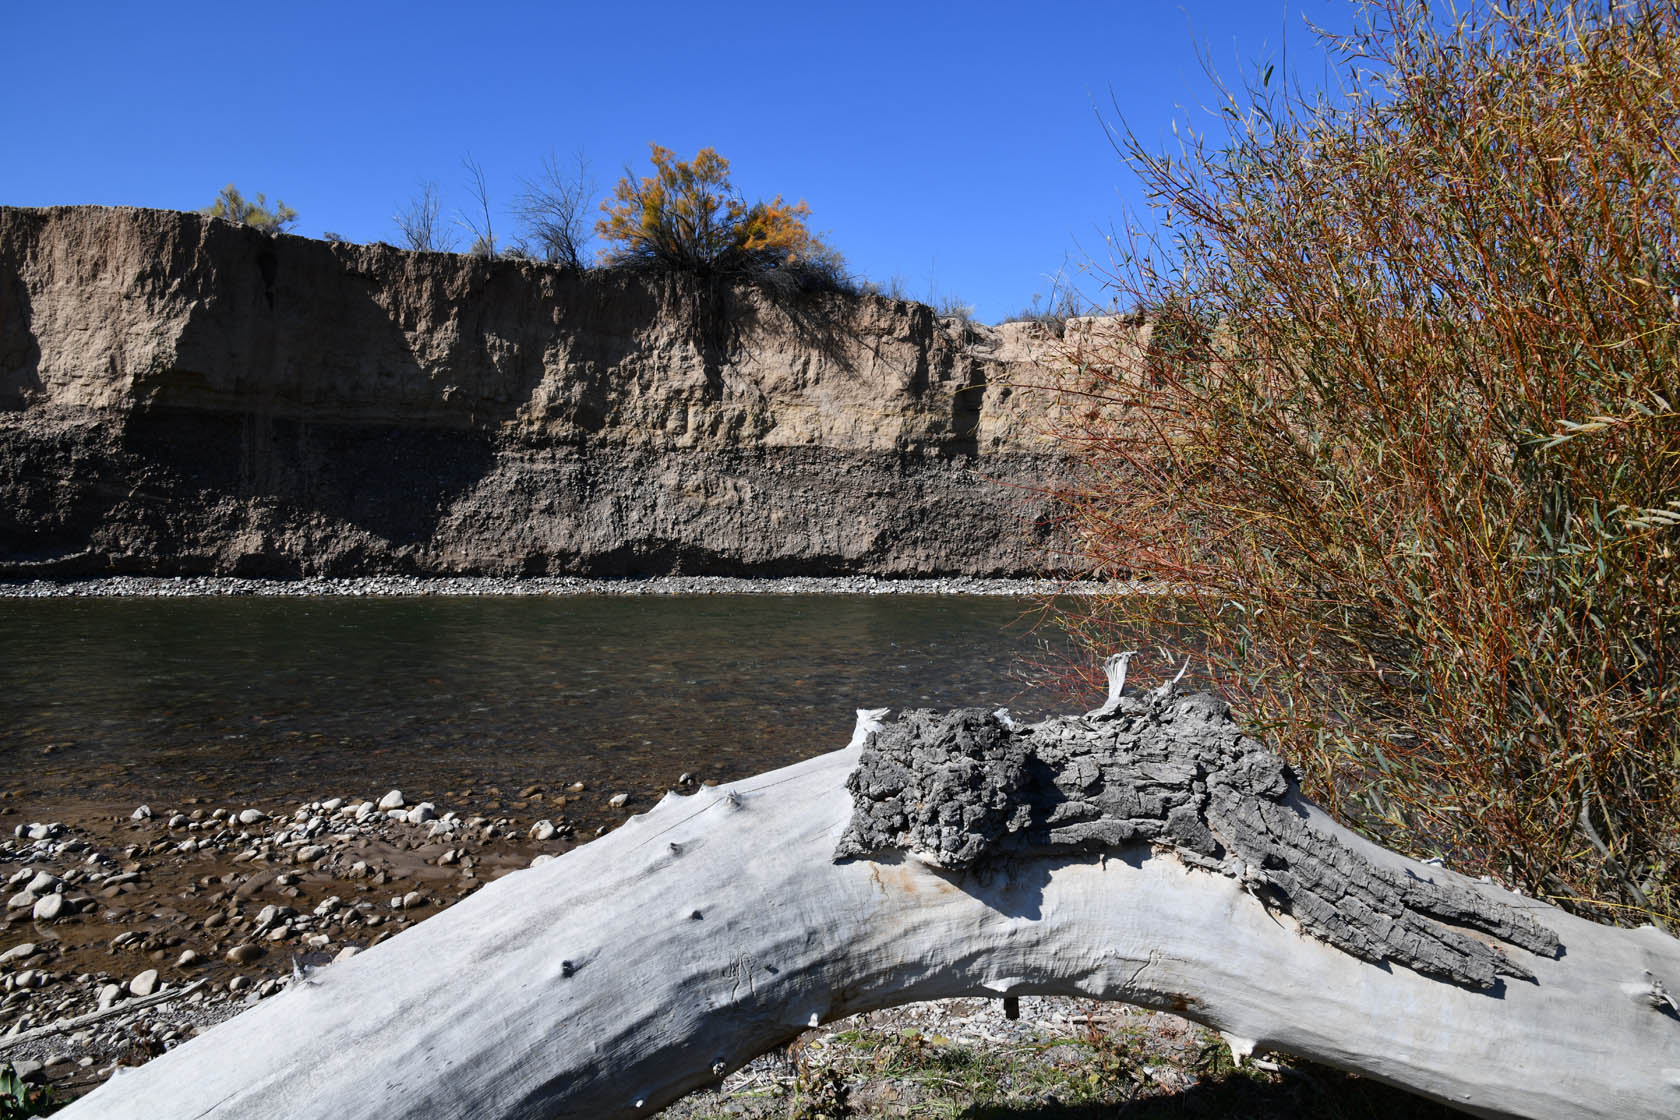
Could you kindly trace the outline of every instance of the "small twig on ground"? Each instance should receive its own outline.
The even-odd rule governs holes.
[[[181,998],[203,987],[208,981],[201,978],[183,988],[164,991],[70,1019],[63,1020],[11,1036],[0,1038],[0,1052],[22,1043],[68,1032],[90,1024]]]

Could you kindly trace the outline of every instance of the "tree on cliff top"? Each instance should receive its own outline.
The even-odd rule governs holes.
[[[791,278],[809,286],[838,286],[845,276],[843,258],[808,229],[809,206],[803,201],[787,204],[779,195],[771,201],[746,202],[730,182],[728,161],[710,148],[702,148],[691,162],[677,160],[672,151],[652,143],[653,176],[638,178],[628,170],[601,208],[605,215],[595,228],[607,245],[600,254],[604,262],[654,264],[689,273]]]
[[[222,190],[213,204],[198,211],[203,215],[244,224],[271,233],[284,231],[296,220],[297,212],[278,199],[271,210],[268,205],[265,194],[258,192],[254,201],[244,198],[233,183],[229,183]]]

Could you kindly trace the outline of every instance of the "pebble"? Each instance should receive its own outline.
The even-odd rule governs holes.
[[[226,952],[225,959],[230,963],[238,965],[248,964],[262,956],[264,951],[260,946],[250,943],[245,943],[233,947]]]
[[[361,952],[360,948],[352,945],[344,947],[334,958],[332,963],[337,963],[351,958],[357,955]]]
[[[624,808],[628,803],[631,796],[627,793],[618,793],[609,798],[608,805],[614,808]]]
[[[98,997],[97,1005],[98,1009],[103,1010],[108,1008],[115,1004],[122,995],[122,988],[114,983],[108,983],[101,987]]]
[[[406,817],[407,822],[411,824],[423,824],[436,818],[435,807],[431,802],[424,802],[407,811]]]
[[[20,909],[34,906],[37,896],[26,890],[12,895],[7,902],[8,909]]]
[[[151,819],[153,816],[153,812],[149,806],[142,804],[134,810],[129,819],[137,821]]]
[[[405,798],[400,790],[393,789],[380,799],[376,808],[383,810],[401,809],[405,804]]]
[[[306,845],[298,849],[295,857],[298,863],[309,863],[319,859],[326,854],[326,849],[318,845]]]
[[[25,958],[33,954],[36,949],[35,943],[23,942],[0,954],[0,964],[5,964]]]
[[[555,855],[548,853],[540,853],[532,858],[528,867],[535,867],[557,859]]]
[[[248,808],[241,811],[238,815],[237,819],[240,824],[245,825],[249,825],[257,823],[265,819],[266,814],[261,810],[254,808]]]
[[[32,917],[37,921],[50,921],[60,916],[65,907],[65,900],[62,894],[53,893],[42,896],[34,905]]]
[[[142,997],[152,995],[157,989],[159,975],[157,969],[147,969],[130,979],[127,986],[129,994],[136,997]]]
[[[538,841],[546,841],[552,839],[556,833],[556,828],[552,821],[544,819],[533,824],[529,833],[531,839]]]
[[[182,952],[176,962],[176,968],[184,968],[193,966],[199,963],[203,958],[195,950],[189,949]]]
[[[24,889],[30,893],[38,895],[43,894],[52,889],[60,881],[49,873],[42,871],[35,874]]]

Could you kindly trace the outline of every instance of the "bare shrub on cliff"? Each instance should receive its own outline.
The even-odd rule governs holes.
[[[834,287],[845,282],[844,259],[808,228],[809,207],[805,202],[785,203],[780,195],[770,201],[746,202],[730,182],[728,161],[710,148],[702,148],[692,161],[678,161],[672,151],[652,143],[651,157],[656,173],[639,179],[629,169],[601,208],[604,215],[595,228],[607,246],[601,256],[605,262],[654,264],[681,272],[710,275],[734,275],[795,280],[804,285]]]
[[[213,205],[199,210],[201,214],[250,226],[270,233],[283,232],[296,220],[297,212],[279,199],[271,209],[263,193],[259,191],[254,200],[245,199],[233,183],[229,183],[222,189]]]
[[[598,189],[589,172],[587,160],[579,153],[575,158],[575,167],[562,167],[552,154],[545,160],[538,178],[521,180],[522,190],[515,200],[514,212],[522,220],[527,235],[545,260],[572,268],[583,268],[583,253],[591,235],[590,212]]]
[[[1217,137],[1187,134],[1171,155],[1153,153],[1128,129],[1115,138],[1163,218],[1160,235],[1131,238],[1109,279],[1152,312],[1148,351],[1086,341],[1068,369],[1064,441],[1084,467],[1061,495],[1088,557],[1102,572],[1146,577],[1183,594],[1106,598],[1070,622],[1095,646],[1139,627],[1190,626],[1204,634],[1208,669],[1301,768],[1314,794],[1393,842],[1437,853],[1554,901],[1611,920],[1680,919],[1680,283],[1680,8],[1664,1],[1469,3],[1449,20],[1417,0],[1372,4],[1359,34],[1327,44],[1345,60],[1341,98],[1279,93],[1268,69],[1226,103],[1227,128]]]
[[[400,230],[406,248],[417,251],[453,251],[454,241],[439,224],[439,199],[435,182],[428,181],[421,184],[419,193],[410,203],[407,209],[393,216],[393,220]]]
[[[476,204],[476,211],[457,211],[456,223],[466,229],[472,237],[469,253],[474,256],[493,257],[497,256],[497,245],[493,226],[487,181],[482,167],[469,155],[463,157],[462,164],[468,175],[469,192]]]

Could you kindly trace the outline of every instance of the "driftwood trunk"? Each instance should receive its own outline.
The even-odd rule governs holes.
[[[1205,696],[1120,697],[1117,683],[1109,704],[1088,716],[1021,728],[987,712],[912,713],[839,752],[717,789],[667,799],[611,834],[547,864],[508,876],[379,947],[334,966],[77,1102],[65,1117],[599,1118],[644,1116],[811,1026],[852,1013],[933,998],[1049,994],[1095,997],[1174,1011],[1225,1032],[1237,1049],[1291,1053],[1362,1073],[1486,1116],[1664,1118],[1680,1115],[1680,1020],[1668,992],[1680,987],[1680,943],[1655,929],[1610,929],[1360,841],[1296,795],[1283,765],[1237,731],[1222,703]]]

